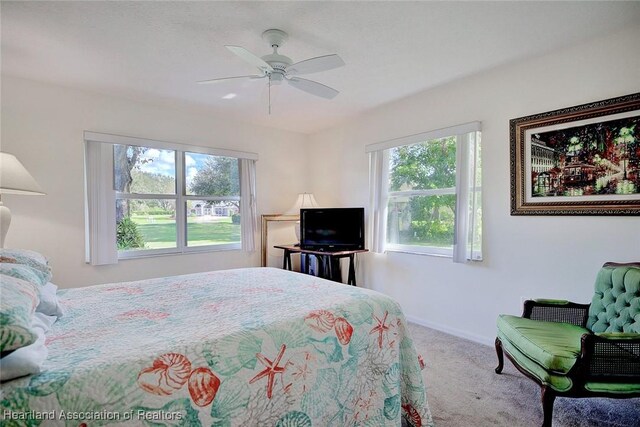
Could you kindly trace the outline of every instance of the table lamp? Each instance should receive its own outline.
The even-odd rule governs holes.
[[[0,248],[4,248],[5,239],[11,220],[11,211],[2,203],[1,196],[3,194],[40,195],[44,195],[39,185],[22,164],[14,155],[8,153],[0,152]]]
[[[299,215],[302,208],[311,208],[318,207],[318,204],[313,194],[311,193],[299,193],[297,199],[290,209],[285,214],[295,215]],[[300,221],[297,221],[295,227],[295,232],[298,242],[300,239]]]

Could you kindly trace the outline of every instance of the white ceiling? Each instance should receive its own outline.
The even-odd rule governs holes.
[[[2,73],[158,103],[201,106],[216,114],[228,115],[252,123],[306,133],[316,132],[372,108],[432,87],[503,64],[538,55],[615,31],[624,26],[640,23],[640,2],[270,2],[3,2],[1,6]],[[307,76],[342,92],[333,100],[321,99],[287,86],[276,87],[272,95],[273,114],[267,115],[267,89],[264,81],[233,81],[211,85],[196,85],[194,81],[219,77],[253,74],[253,68],[224,48],[225,44],[241,45],[259,56],[270,53],[270,49],[260,37],[267,28],[279,28],[289,33],[290,39],[279,51],[296,61],[337,52],[346,62],[346,67]],[[238,95],[232,99],[221,99],[230,92]]]

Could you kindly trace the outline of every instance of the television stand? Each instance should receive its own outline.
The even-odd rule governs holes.
[[[276,245],[273,247],[284,250],[283,265],[283,269],[292,270],[291,253],[299,253],[303,256],[313,255],[317,258],[321,268],[319,268],[319,277],[334,281],[341,282],[341,272],[339,260],[342,258],[349,258],[349,266],[347,284],[356,286],[356,279],[354,262],[355,254],[368,252],[368,249],[352,250],[325,251],[315,250],[303,249],[295,245]],[[303,273],[308,273],[308,271],[303,271]]]

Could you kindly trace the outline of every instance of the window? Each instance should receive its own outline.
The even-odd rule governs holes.
[[[256,230],[255,195],[255,154],[206,148],[86,132],[87,236],[87,260],[95,265],[114,263],[123,258],[207,250],[236,249],[255,250],[254,235]]]
[[[196,153],[185,152],[185,171],[187,215],[187,227],[186,238],[187,246],[226,245],[238,245],[240,241],[240,195],[239,162],[237,158]],[[200,210],[196,208],[197,204],[201,206]]]
[[[178,204],[176,186],[176,158],[178,153],[174,150],[162,150],[140,146],[113,144],[113,170],[115,198],[116,246],[122,257],[130,251],[161,250],[178,248],[177,240],[176,211]]]
[[[371,158],[371,209],[370,222],[372,249],[380,253],[385,250],[451,256],[457,261],[481,260],[481,185],[480,150],[480,123],[468,124],[370,145],[367,149]]]

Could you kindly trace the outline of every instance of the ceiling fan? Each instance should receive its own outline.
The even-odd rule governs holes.
[[[271,104],[270,97],[271,85],[279,85],[286,82],[293,87],[319,97],[333,99],[339,92],[332,88],[315,81],[304,79],[297,76],[335,69],[345,65],[344,61],[336,54],[325,55],[308,59],[295,63],[288,57],[278,53],[278,48],[282,46],[288,38],[287,32],[276,29],[270,29],[263,32],[262,37],[273,49],[273,53],[259,57],[241,46],[225,45],[227,49],[248,63],[258,68],[259,74],[228,77],[199,81],[196,83],[203,84],[211,84],[236,79],[267,79],[269,88],[269,113],[271,113]]]

